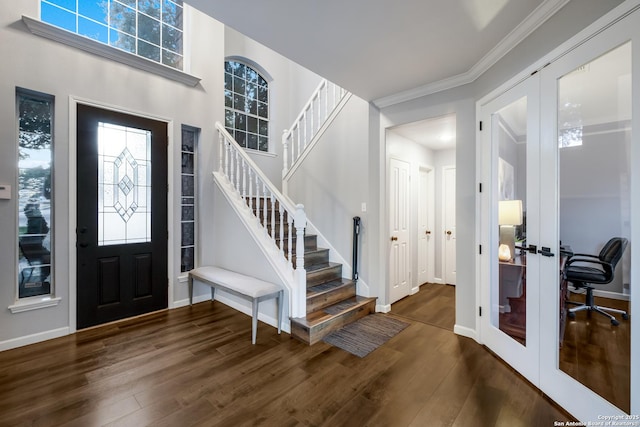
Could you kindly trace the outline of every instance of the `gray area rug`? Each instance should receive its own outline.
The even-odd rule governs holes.
[[[364,357],[383,344],[407,327],[410,324],[391,317],[376,313],[367,316],[338,330],[331,333],[324,338],[323,341],[346,351],[359,357]]]

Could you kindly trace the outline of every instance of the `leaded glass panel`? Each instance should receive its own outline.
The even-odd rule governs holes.
[[[98,130],[98,246],[151,242],[151,131],[127,127],[100,122]]]

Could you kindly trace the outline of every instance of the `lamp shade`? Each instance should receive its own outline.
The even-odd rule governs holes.
[[[522,206],[522,200],[506,200],[504,201],[499,201],[499,216],[498,220],[499,225],[521,225],[523,217]]]

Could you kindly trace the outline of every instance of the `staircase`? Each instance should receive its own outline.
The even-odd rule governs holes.
[[[316,235],[304,233],[304,267],[306,271],[307,284],[306,299],[306,316],[301,318],[291,318],[291,333],[293,337],[310,345],[314,344],[331,332],[338,329],[375,311],[375,299],[356,295],[356,282],[342,277],[342,264],[330,262],[329,257],[329,249],[318,248]],[[270,235],[274,229],[276,236],[289,236],[289,223],[285,214],[281,219],[278,215],[272,216],[272,212],[279,212],[279,202],[262,198],[247,198],[247,203],[257,216],[260,210],[266,211],[266,227],[262,217],[261,222]],[[291,260],[294,266],[297,260],[296,243],[297,239],[293,236],[292,243]],[[277,246],[283,248],[284,252],[288,253],[288,239],[277,239]],[[259,205],[255,202],[260,201]]]

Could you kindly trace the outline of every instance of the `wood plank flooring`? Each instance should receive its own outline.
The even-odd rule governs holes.
[[[552,426],[555,420],[565,421],[571,418],[533,387],[473,340],[455,335],[450,329],[410,319],[411,325],[377,350],[362,359],[322,342],[310,347],[260,322],[256,345],[251,345],[251,318],[217,302],[205,302],[196,305],[158,313],[80,332],[74,335],[0,353],[0,426],[7,426],[257,426],[499,426]]]

